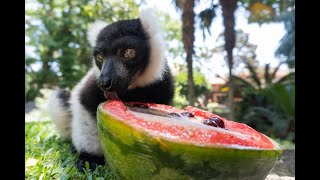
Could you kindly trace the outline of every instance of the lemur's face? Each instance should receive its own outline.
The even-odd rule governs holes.
[[[102,29],[98,35],[95,46],[93,50],[94,61],[100,71],[100,75],[97,79],[98,86],[105,92],[105,96],[109,96],[107,99],[114,98],[114,92],[120,96],[122,95],[140,74],[142,74],[148,63],[149,57],[150,55],[149,38],[145,32],[139,19],[132,20],[122,20],[109,25]]]
[[[154,15],[147,11],[141,11],[139,19],[123,20],[108,25],[102,21],[96,21],[88,31],[88,39],[93,49],[93,56],[94,62],[99,72],[96,77],[98,86],[104,91],[104,94],[107,99],[117,99],[118,97],[124,96],[127,90],[139,87],[144,87],[162,79],[167,66],[165,56],[165,44],[161,33],[161,29]]]

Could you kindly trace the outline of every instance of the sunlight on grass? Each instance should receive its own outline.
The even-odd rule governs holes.
[[[101,166],[93,172],[79,173],[76,167],[77,154],[70,153],[70,143],[61,140],[54,130],[54,125],[50,122],[27,122],[25,128],[26,132],[25,139],[25,175],[26,179],[115,179],[114,177],[105,166]]]
[[[45,99],[47,95],[43,98],[37,99],[36,104],[38,108],[33,110],[28,114],[26,114],[25,125],[25,179],[43,180],[52,179],[75,179],[79,180],[86,179],[102,179],[107,180],[116,179],[108,170],[107,166],[101,166],[93,172],[88,171],[84,173],[77,172],[76,162],[79,155],[70,152],[70,142],[63,141],[59,136],[55,130],[55,128],[44,110],[45,104]]]

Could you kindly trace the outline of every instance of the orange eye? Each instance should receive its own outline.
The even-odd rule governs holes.
[[[136,52],[135,51],[134,49],[129,48],[128,50],[127,48],[124,54],[124,57],[127,58],[133,58],[134,57]]]
[[[100,54],[96,55],[96,57],[97,61],[102,62],[104,60],[104,56],[101,54]]]

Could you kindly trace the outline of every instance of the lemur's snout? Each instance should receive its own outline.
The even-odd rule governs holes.
[[[112,84],[112,79],[108,77],[100,77],[98,81],[98,85],[101,90],[106,91],[110,91],[112,88],[113,82]]]
[[[104,91],[103,93],[105,98],[108,100],[119,100],[120,98],[118,96],[117,92],[114,90],[117,88],[115,84],[113,84],[113,80],[112,79],[105,76],[101,76],[98,80],[98,83],[97,83],[100,89]]]

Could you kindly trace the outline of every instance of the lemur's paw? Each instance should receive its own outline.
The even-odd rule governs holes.
[[[85,172],[86,168],[85,163],[88,162],[89,164],[89,170],[93,172],[99,165],[105,165],[104,157],[103,156],[99,156],[93,155],[86,153],[80,153],[79,159],[78,159],[77,163],[77,167],[79,172]]]

